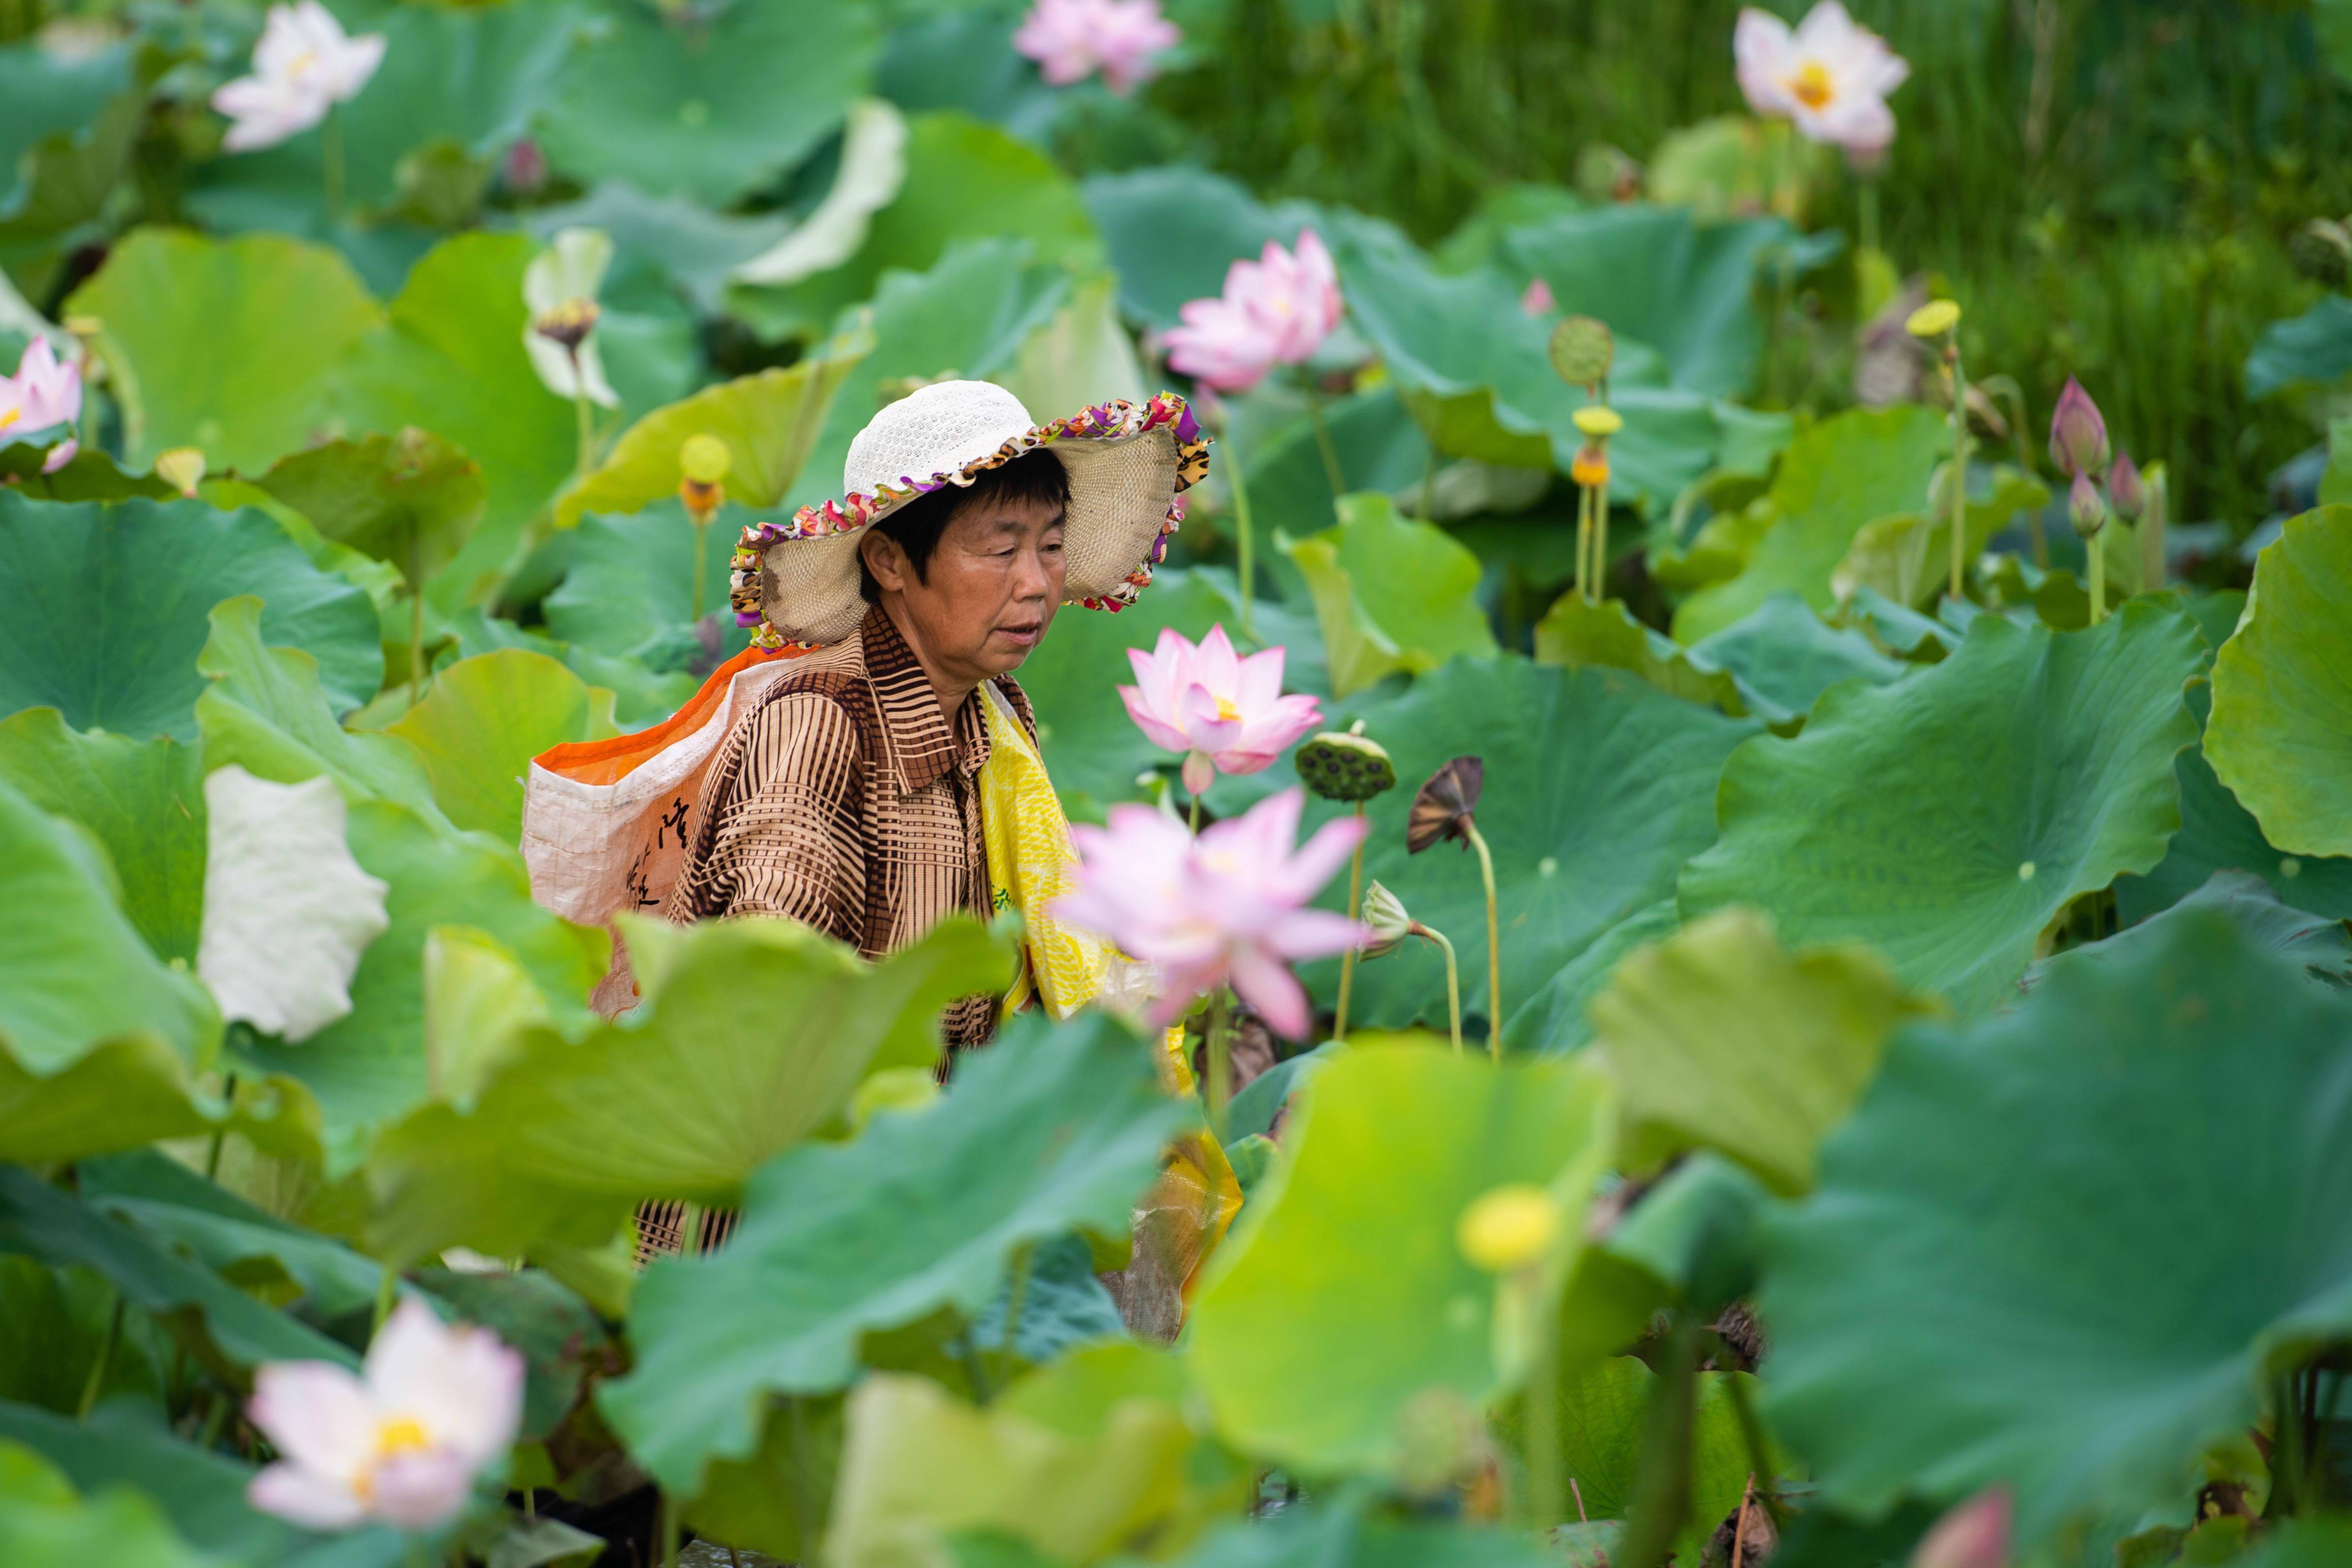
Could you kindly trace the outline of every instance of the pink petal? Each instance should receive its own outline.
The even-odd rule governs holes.
[[[282,1461],[265,1468],[252,1478],[246,1490],[246,1501],[256,1510],[312,1530],[330,1531],[348,1529],[366,1517],[363,1504],[349,1486]]]
[[[1166,721],[1147,704],[1141,692],[1135,687],[1120,686],[1118,689],[1131,719],[1153,744],[1170,751],[1180,752],[1189,749],[1190,743],[1181,731]]]
[[[1192,749],[1213,752],[1239,741],[1245,728],[1244,721],[1240,717],[1225,718],[1218,697],[1206,685],[1195,684],[1187,687],[1179,698],[1178,720]]]
[[[445,1448],[402,1454],[378,1466],[373,1475],[373,1512],[391,1524],[410,1531],[431,1530],[447,1521],[465,1508],[471,1495],[477,1467],[463,1455]]]
[[[1350,815],[1329,821],[1313,836],[1292,860],[1286,870],[1294,886],[1303,886],[1310,891],[1319,889],[1349,858],[1355,847],[1369,833],[1369,820]]]
[[[1230,975],[1235,993],[1255,1008],[1273,1030],[1287,1038],[1303,1038],[1312,1025],[1305,991],[1285,964],[1256,948],[1245,948],[1234,953]]]
[[[247,1415],[282,1456],[306,1468],[331,1475],[353,1475],[374,1447],[377,1409],[363,1383],[347,1368],[323,1361],[266,1363],[256,1372],[255,1391],[247,1404]]]
[[[1204,752],[1194,750],[1188,753],[1182,765],[1181,777],[1183,786],[1188,794],[1196,796],[1205,794],[1213,783],[1217,770],[1213,760]]]
[[[69,463],[78,452],[79,443],[77,438],[68,438],[50,449],[44,461],[41,471],[45,474],[54,474]]]
[[[1255,713],[1279,699],[1286,650],[1277,644],[1238,661],[1235,687],[1235,702],[1247,713]]]
[[[1286,913],[1266,935],[1268,950],[1290,960],[1296,961],[1336,954],[1371,940],[1370,928],[1333,911],[1305,908]]]

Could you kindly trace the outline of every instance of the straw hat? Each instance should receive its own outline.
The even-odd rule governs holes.
[[[884,408],[853,440],[845,467],[843,499],[801,509],[788,524],[760,522],[744,529],[733,559],[731,600],[741,626],[757,627],[751,641],[764,648],[811,647],[838,641],[854,632],[868,609],[861,595],[857,540],[866,528],[913,500],[947,485],[970,486],[977,475],[1041,447],[1052,447],[1067,471],[1070,488],[1065,531],[1066,603],[1112,611],[1136,602],[1182,517],[1181,492],[1206,475],[1208,445],[1181,397],[1163,392],[1141,405],[1114,401],[1039,426],[1013,394],[988,382],[952,381],[924,387]]]

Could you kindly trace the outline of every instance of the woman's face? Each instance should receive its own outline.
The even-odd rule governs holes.
[[[861,546],[884,600],[935,683],[941,679],[964,688],[1018,668],[1042,639],[1062,599],[1066,569],[1063,510],[1050,502],[1031,500],[975,503],[959,510],[942,531],[922,575],[917,576],[898,543],[874,530]]]

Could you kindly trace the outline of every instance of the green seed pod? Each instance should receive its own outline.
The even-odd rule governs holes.
[[[1359,733],[1320,732],[1301,745],[1294,757],[1297,772],[1307,788],[1320,798],[1345,802],[1366,801],[1394,787],[1397,781],[1392,761],[1382,747]]]
[[[1549,353],[1551,365],[1563,380],[1577,385],[1594,386],[1608,377],[1613,362],[1613,337],[1605,323],[1589,316],[1570,316],[1557,325],[1549,341]]]

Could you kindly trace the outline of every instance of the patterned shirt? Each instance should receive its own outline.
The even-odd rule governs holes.
[[[985,921],[992,912],[976,778],[991,750],[977,691],[967,698],[950,724],[919,661],[887,616],[877,606],[854,637],[806,656],[733,728],[713,762],[691,820],[699,823],[663,913],[675,922],[751,913],[782,915],[825,932],[872,960],[916,941],[941,918],[960,909]],[[980,994],[951,1005],[943,1017],[944,1037],[953,1049],[980,1045],[992,1035],[998,999]],[[1036,727],[1027,699],[1008,677],[995,682],[1032,735]]]

